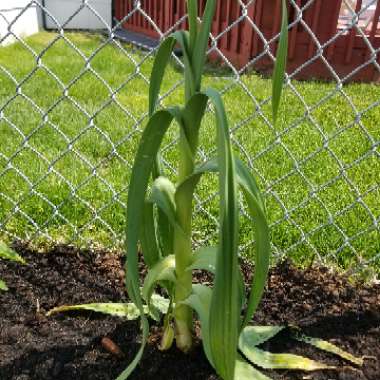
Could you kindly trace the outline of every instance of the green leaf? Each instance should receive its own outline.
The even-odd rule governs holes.
[[[271,380],[270,378],[260,372],[238,355],[238,358],[236,362],[235,369],[235,380]]]
[[[252,363],[264,369],[283,369],[290,370],[313,371],[329,369],[335,369],[336,367],[327,365],[304,357],[298,355],[288,354],[275,354],[261,350],[255,347],[251,347],[247,346],[243,344],[239,344],[239,348],[246,358]]]
[[[273,76],[272,85],[272,108],[273,120],[274,124],[276,124],[279,106],[283,89],[287,59],[288,47],[288,14],[287,9],[286,0],[282,0],[282,14],[281,31],[276,60]]]
[[[149,96],[149,115],[152,116],[156,110],[160,90],[165,72],[167,66],[170,60],[172,52],[174,48],[175,44],[175,37],[170,36],[162,42],[157,52],[154,62],[152,70],[150,79]]]
[[[195,156],[198,146],[198,139],[200,126],[205,113],[206,108],[208,100],[207,96],[201,93],[198,93],[190,98],[185,107],[181,113],[181,120],[180,124],[185,134],[190,149],[193,157]]]
[[[16,262],[23,264],[26,264],[25,260],[22,257],[9,247],[3,242],[0,241],[0,258]]]
[[[182,230],[180,226],[177,221],[175,195],[176,189],[174,185],[170,180],[165,177],[158,177],[154,182],[152,188],[151,194],[149,198],[150,202],[154,203],[164,212],[172,226]]]
[[[151,302],[151,297],[153,293],[155,287],[158,282],[163,281],[176,282],[175,269],[175,255],[171,255],[166,257],[156,264],[148,273],[145,279],[142,291],[142,295],[148,306],[150,306]]]
[[[244,178],[244,181],[240,182],[248,207],[249,214],[255,221],[255,242],[256,246],[255,253],[255,273],[253,279],[251,291],[248,300],[247,308],[242,328],[248,325],[258,306],[262,298],[266,283],[269,269],[271,248],[270,247],[270,231],[262,200],[260,200],[261,196],[253,177],[246,166],[240,162],[239,167],[240,178]]]
[[[152,268],[161,258],[161,256],[157,239],[156,230],[154,220],[154,213],[153,204],[149,202],[145,202],[143,210],[143,221],[141,227],[140,238],[142,250],[144,254],[145,263],[147,264],[148,268]]]
[[[246,345],[250,347],[254,347],[264,343],[269,340],[275,336],[285,328],[284,326],[246,326],[241,333],[240,338],[244,341]]]
[[[235,154],[235,162],[238,179],[239,185],[243,188],[249,190],[256,199],[258,203],[264,212],[266,209],[264,200],[261,192],[255,178],[252,174],[250,170],[242,160],[240,160]]]
[[[308,337],[302,334],[297,333],[292,336],[299,341],[309,344],[319,349],[336,355],[360,367],[364,365],[364,359],[356,357],[349,353],[341,349],[335,345],[331,343],[318,338]]]
[[[195,84],[195,88],[196,92],[200,91],[201,85],[202,76],[206,59],[207,50],[208,46],[208,42],[216,7],[216,0],[207,0],[200,30],[198,34],[194,50],[192,53],[192,58],[194,77]]]
[[[93,304],[71,305],[67,305],[56,307],[50,310],[46,315],[47,316],[63,312],[71,311],[86,310],[118,317],[125,318],[129,320],[134,320],[140,317],[140,313],[138,308],[132,303],[91,303]]]
[[[205,270],[215,274],[216,268],[216,263],[218,251],[218,247],[201,247],[194,253],[192,265],[186,270]]]
[[[212,296],[210,314],[210,343],[211,353],[216,371],[225,380],[233,380],[237,353],[238,333],[240,326],[241,298],[239,297],[238,274],[238,233],[239,217],[237,199],[237,183],[235,165],[231,145],[227,118],[220,94],[212,89],[208,89],[205,93],[214,105],[216,118],[219,177],[220,208],[219,252],[217,258],[216,271]],[[209,0],[206,7],[212,4]]]
[[[313,371],[325,369],[332,369],[336,368],[301,356],[290,354],[275,354],[261,350],[254,346],[261,341],[262,343],[275,335],[279,330],[275,328],[268,328],[267,332],[261,331],[261,335],[252,334],[253,329],[245,328],[241,334],[239,340],[239,349],[250,362],[264,369],[287,369],[309,371]]]
[[[146,343],[149,331],[149,325],[144,313],[139,284],[138,255],[138,251],[137,247],[140,234],[140,229],[143,218],[141,211],[144,207],[148,183],[156,157],[164,136],[170,125],[173,119],[173,114],[169,111],[159,111],[151,117],[142,135],[142,138],[135,159],[131,177],[127,207],[126,249],[127,253],[126,272],[127,289],[130,298],[138,308],[141,314],[143,335],[142,340],[142,344],[135,358],[125,371],[119,376],[117,380],[125,380],[133,371],[141,359]]]
[[[8,288],[5,282],[0,279],[0,290],[5,291],[9,290],[8,289]]]
[[[213,274],[215,274],[216,270],[217,256],[219,251],[218,247],[201,247],[194,253],[193,258],[193,263],[188,267],[187,271],[196,270],[204,270],[208,271]],[[245,301],[245,286],[243,277],[240,270],[238,274],[239,291],[242,301],[243,305]]]
[[[173,36],[181,47],[185,63],[185,85],[186,99],[189,99],[196,91],[196,84],[194,80],[194,75],[192,63],[192,57],[190,53],[190,42],[189,33],[186,31],[180,31],[173,33],[172,37]]]
[[[70,311],[78,311],[82,310],[91,311],[104,314],[122,318],[126,318],[128,320],[134,320],[140,318],[140,312],[138,308],[132,303],[91,303],[93,304],[70,305],[65,305],[53,308],[45,314],[49,317],[54,314]],[[153,294],[151,297],[151,305],[158,311],[164,315],[168,310],[169,304],[169,300],[157,294]],[[144,314],[149,314],[149,309],[147,306],[143,306]]]
[[[190,43],[190,48],[189,50],[192,55],[194,49],[197,38],[198,32],[198,24],[197,20],[198,14],[198,1],[196,0],[188,0],[187,2],[188,16],[189,23]]]
[[[182,303],[187,305],[193,308],[197,313],[201,323],[201,333],[203,346],[205,354],[210,364],[214,366],[211,352],[210,343],[209,325],[210,321],[210,312],[212,293],[212,289],[206,286],[198,284],[194,284],[192,294]]]

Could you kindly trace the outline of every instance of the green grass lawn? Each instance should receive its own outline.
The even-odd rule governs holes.
[[[65,37],[81,51],[82,56],[61,38],[45,51],[46,46],[58,36],[52,33],[41,33],[25,40],[37,54],[42,53],[42,66],[38,67],[35,56],[19,43],[0,49],[0,227],[8,238],[17,237],[43,240],[43,234],[35,239],[36,226],[57,241],[111,246],[123,236],[128,183],[133,159],[146,118],[148,102],[148,80],[153,60],[125,45],[122,50],[111,44],[103,47],[104,37],[98,35],[66,33]],[[378,146],[380,138],[380,107],[370,107],[379,100],[380,87],[368,84],[354,84],[343,87],[344,93],[334,92],[335,84],[312,82],[292,82],[302,100],[288,87],[283,101],[278,125],[275,130],[268,123],[271,113],[270,104],[267,100],[271,91],[271,81],[254,74],[241,77],[240,85],[232,75],[216,76],[210,73],[203,84],[225,90],[224,97],[234,139],[236,152],[253,167],[262,188],[265,192],[275,253],[288,255],[302,265],[319,257],[343,267],[355,266],[360,262],[373,259],[380,251],[379,229],[374,229],[374,221],[380,218],[380,164]],[[215,178],[207,177],[200,185],[194,236],[196,240],[216,241],[215,226],[219,202],[214,193]],[[214,131],[211,112],[204,123],[201,160],[214,152]],[[243,217],[241,238],[245,253],[249,255],[252,248],[252,222]],[[163,86],[163,94],[180,82],[181,75],[174,65],[168,69]],[[176,168],[176,148],[172,145],[164,149],[163,156],[168,167]],[[165,105],[182,102],[183,90],[178,86],[163,100]],[[177,137],[174,127],[166,143]],[[90,67],[86,68],[84,58],[92,56]],[[372,262],[373,268],[380,268],[380,258]],[[18,95],[13,78],[22,85]],[[359,123],[355,112],[363,113]],[[135,63],[141,63],[137,71]]]

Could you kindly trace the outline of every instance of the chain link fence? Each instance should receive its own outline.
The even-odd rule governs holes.
[[[144,6],[144,1],[130,1],[128,13],[111,25],[97,10],[95,1],[78,1],[77,9],[64,21],[57,19],[45,1],[28,1],[11,20],[0,10],[0,17],[7,20],[6,32],[0,35],[0,45],[11,38],[17,42],[0,50],[0,233],[7,239],[61,242],[83,245],[98,244],[113,246],[122,242],[128,183],[134,153],[147,117],[147,95],[150,71],[156,48],[141,49],[120,39],[120,29],[134,17],[139,17],[162,38],[187,20],[185,14],[166,30],[161,30]],[[377,1],[343,1],[340,26],[332,37],[320,43],[312,26],[304,20],[304,14],[317,0],[288,2],[293,11],[290,29],[303,28],[313,39],[312,56],[304,63],[288,71],[285,94],[278,126],[272,124],[270,114],[270,80],[254,71],[255,65],[264,55],[274,61],[273,44],[279,35],[267,40],[249,11],[253,1],[237,1],[238,13],[221,33],[212,35],[210,55],[219,59],[207,67],[204,85],[213,85],[222,91],[231,124],[231,133],[236,150],[255,172],[266,198],[273,239],[273,250],[277,257],[289,256],[302,263],[316,261],[331,263],[350,270],[378,270],[380,266],[380,162],[379,158],[380,90],[376,84],[346,84],[347,80],[366,66],[380,73],[378,58],[380,46],[366,31],[370,27],[377,32],[377,13],[370,26],[364,21],[371,10],[376,9]],[[196,243],[216,241],[217,195],[213,190],[214,179],[210,178],[201,184],[197,197],[194,239]],[[261,50],[241,67],[237,67],[220,48],[222,39],[243,21],[259,36]],[[366,60],[348,74],[337,73],[328,58],[328,51],[341,35],[351,34],[366,46]],[[26,38],[15,32],[15,27],[30,7],[36,8],[55,26],[55,30]],[[173,54],[173,61],[163,87],[161,103],[167,105],[181,100],[181,58]],[[322,61],[334,80],[328,82],[295,80],[296,75],[317,60]],[[103,33],[74,32],[68,29],[71,22],[86,11],[105,27]],[[210,111],[208,115],[199,157],[201,161],[210,158],[214,151]],[[173,131],[162,150],[164,162],[169,173],[176,172],[175,135]],[[252,224],[242,206],[242,253],[255,246],[250,230]]]

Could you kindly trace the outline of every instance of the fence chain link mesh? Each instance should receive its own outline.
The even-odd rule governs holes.
[[[14,39],[18,50],[33,60],[33,67],[16,72],[13,67],[5,64],[1,57],[8,47],[0,49],[0,98],[0,207],[0,232],[9,239],[62,241],[85,245],[98,243],[91,233],[96,229],[102,243],[111,245],[122,243],[128,174],[121,181],[116,179],[131,170],[134,149],[127,147],[136,145],[147,118],[146,108],[150,71],[145,69],[155,53],[155,49],[140,50],[119,40],[116,33],[129,18],[139,13],[164,38],[187,18],[182,18],[168,31],[163,32],[143,8],[143,1],[134,1],[132,10],[110,28],[91,0],[84,0],[66,21],[61,25],[41,1],[30,1],[12,20],[1,10],[0,17],[7,21],[7,33],[0,37],[0,44],[10,38]],[[344,1],[348,14],[345,24],[333,37],[321,43],[302,15],[315,1],[289,1],[296,12],[289,28],[302,27],[312,36],[315,46],[313,56],[298,68],[288,73],[286,82],[285,109],[279,126],[273,126],[269,110],[270,90],[258,93],[249,78],[257,76],[257,85],[270,82],[249,70],[264,55],[275,59],[270,45],[278,36],[268,41],[247,10],[253,1],[238,1],[240,14],[221,34],[212,36],[210,53],[217,54],[222,67],[211,80],[221,90],[226,103],[240,96],[244,109],[236,110],[240,102],[231,102],[236,108],[231,123],[231,133],[236,150],[255,172],[267,200],[273,237],[273,250],[277,256],[300,256],[306,252],[310,259],[337,264],[355,271],[378,265],[380,258],[379,228],[380,210],[379,132],[367,125],[379,111],[380,95],[358,106],[353,96],[355,89],[360,92],[361,84],[345,86],[346,80],[366,66],[372,65],[380,72],[377,56],[379,51],[359,25],[360,15],[377,1],[367,1],[360,12],[355,14],[355,2]],[[236,68],[217,46],[222,37],[243,21],[247,22],[263,42],[263,50],[242,68]],[[368,60],[347,76],[339,76],[326,57],[326,51],[340,36],[354,29],[369,49]],[[44,46],[37,48],[30,41],[14,32],[14,26],[26,11],[35,6],[55,25]],[[217,224],[215,208],[217,193],[200,189],[195,207],[199,224],[194,236],[197,244],[216,239],[214,228]],[[68,23],[84,11],[90,11],[104,26],[105,32],[92,50],[83,51],[86,41],[81,45],[67,28]],[[313,82],[318,90],[313,97],[305,96],[307,83],[294,80],[297,73],[318,59],[322,60],[334,78],[332,83]],[[80,69],[71,77],[62,78],[60,72],[46,62],[50,51],[60,43],[73,54]],[[106,49],[113,49],[109,56],[125,60],[132,69],[112,83],[95,62]],[[89,79],[105,90],[106,96],[89,107],[76,94]],[[162,150],[165,165],[169,172],[175,172],[175,134]],[[178,92],[182,83],[179,75],[174,75],[175,79],[162,91],[161,104],[168,105]],[[110,110],[120,115],[120,124],[113,126],[114,130],[104,126],[103,114]],[[43,82],[57,88],[56,95],[44,104],[39,99],[38,91],[45,91]],[[69,132],[57,115],[61,112],[66,123],[81,119],[77,130]],[[210,144],[200,148],[200,160],[207,160],[215,150]],[[96,159],[88,152],[92,144],[100,144],[104,152]],[[243,252],[255,244],[244,227]],[[290,100],[297,105],[299,113],[292,113],[286,106]],[[43,140],[51,138],[53,153],[45,149]],[[66,189],[60,196],[56,195],[52,189]],[[173,55],[176,67],[181,65],[181,59]],[[142,96],[144,108],[134,105]],[[244,226],[249,222],[243,206]],[[29,87],[32,81],[37,84],[32,92]],[[16,63],[19,58],[15,55],[10,58]],[[111,60],[105,63],[111,68],[113,64]],[[142,90],[137,94],[137,82]],[[294,139],[303,141],[294,145]],[[356,143],[357,148],[347,152]],[[104,195],[97,198],[96,191]]]

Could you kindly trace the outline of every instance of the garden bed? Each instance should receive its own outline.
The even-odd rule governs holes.
[[[114,379],[129,363],[140,345],[139,322],[126,322],[122,320],[89,312],[72,313],[45,318],[46,311],[57,305],[107,301],[120,302],[128,301],[123,285],[124,274],[120,257],[114,254],[103,252],[78,251],[70,247],[56,247],[47,254],[32,252],[20,246],[18,250],[28,262],[26,266],[5,262],[0,262],[0,277],[6,281],[10,289],[8,293],[0,293],[0,380],[93,379]],[[287,324],[300,326],[309,335],[327,339],[358,356],[368,356],[362,369],[354,369],[346,362],[290,339],[286,332],[263,346],[273,352],[293,352],[339,366],[339,370],[319,372],[308,374],[301,372],[273,371],[266,373],[274,379],[353,380],[378,380],[380,372],[380,285],[353,285],[346,277],[335,274],[323,267],[313,267],[306,270],[298,270],[285,261],[271,271],[268,288],[254,322],[258,324]],[[162,354],[157,348],[160,331],[152,324],[152,334],[143,359],[132,379],[199,380],[209,380],[218,378],[209,365],[199,343],[187,357],[174,349]],[[104,337],[110,338],[121,348],[123,355],[119,356],[107,351],[101,342]],[[252,271],[250,265],[244,262],[244,271],[248,281]]]

